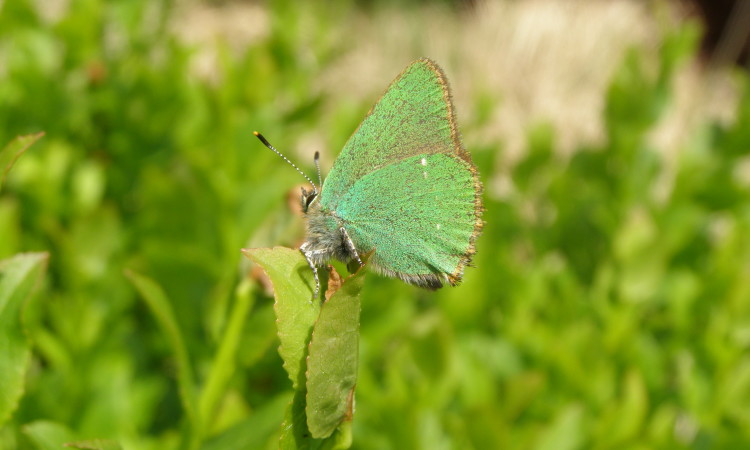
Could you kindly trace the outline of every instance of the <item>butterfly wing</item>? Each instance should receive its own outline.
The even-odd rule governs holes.
[[[474,251],[474,241],[481,228],[481,185],[475,168],[468,153],[461,144],[456,124],[447,81],[441,69],[429,59],[421,59],[411,64],[397,77],[346,144],[325,181],[320,200],[322,207],[333,212],[341,219],[360,254],[376,249],[370,262],[383,272],[420,286],[439,287],[446,281],[452,284],[458,282]]]
[[[355,245],[361,252],[375,251],[369,262],[386,275],[398,277],[410,283],[426,287],[437,288],[445,283],[456,284],[461,278],[463,269],[473,253],[473,241],[477,225],[476,217],[473,167],[461,159],[442,154],[425,154],[401,160],[369,174],[357,182],[340,201],[336,213],[344,220],[346,229]]]

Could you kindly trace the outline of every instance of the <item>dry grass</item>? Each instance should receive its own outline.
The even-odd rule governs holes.
[[[479,4],[475,10],[460,13],[427,6],[416,9],[382,9],[366,13],[357,13],[331,31],[333,39],[346,39],[348,50],[332,65],[322,68],[324,76],[312,82],[334,102],[352,98],[376,97],[393,77],[410,61],[421,56],[432,57],[444,67],[452,83],[460,121],[471,121],[469,104],[481,95],[496,99],[489,123],[464,138],[468,144],[503,142],[503,165],[511,164],[523,150],[529,127],[541,122],[551,123],[554,128],[559,152],[568,153],[583,145],[595,143],[603,137],[602,111],[605,91],[626,50],[637,46],[653,56],[657,52],[663,30],[685,17],[669,3],[620,0],[607,1],[527,0],[523,1],[489,1]],[[654,144],[669,154],[683,147],[695,126],[712,118],[730,119],[734,108],[732,78],[725,72],[706,72],[696,63],[686,67],[677,79],[675,99],[661,125],[653,134]],[[224,39],[238,50],[269,33],[267,12],[258,4],[230,3],[221,7],[209,7],[199,3],[184,3],[175,21],[175,30],[191,44],[206,43],[196,66],[199,73],[211,77],[213,63],[211,44],[215,39]],[[302,148],[325,150],[320,136],[300,136]],[[308,14],[304,18],[314,27],[315,15]],[[302,47],[300,57],[310,54]]]

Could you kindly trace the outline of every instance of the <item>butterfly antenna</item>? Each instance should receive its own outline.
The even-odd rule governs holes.
[[[320,156],[318,151],[316,151],[315,154],[314,159],[314,163],[316,167],[320,187],[322,188],[323,181],[322,181],[320,165],[319,164],[319,158]]]
[[[268,142],[263,135],[256,131],[252,132],[264,145],[275,153],[283,159],[289,164],[311,184],[313,188],[314,193],[318,194],[318,189],[314,182],[292,162]],[[316,167],[317,165],[317,151],[316,153]],[[318,167],[318,173],[320,177],[320,172]]]

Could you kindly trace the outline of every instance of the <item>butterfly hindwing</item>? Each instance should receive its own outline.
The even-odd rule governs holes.
[[[447,282],[452,284],[460,278],[475,227],[473,179],[472,167],[464,160],[441,154],[424,154],[401,160],[365,176],[356,183],[339,202],[337,213],[345,222],[348,232],[356,246],[365,252],[376,249],[369,263],[387,275],[396,276],[410,283],[428,287],[438,287]]]

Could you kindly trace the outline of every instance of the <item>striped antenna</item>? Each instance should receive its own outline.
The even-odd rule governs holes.
[[[297,166],[281,153],[266,140],[263,135],[256,131],[252,132],[264,145],[275,153],[283,159],[289,164],[311,184],[313,188],[313,194],[318,194],[318,188],[312,180],[300,170]],[[320,179],[320,171],[318,166],[318,174]],[[316,167],[317,165],[317,151],[316,154]]]
[[[320,165],[319,164],[319,156],[320,156],[318,151],[316,151],[314,157],[314,163],[316,167],[318,178],[319,183],[322,189],[323,180],[322,182]]]

